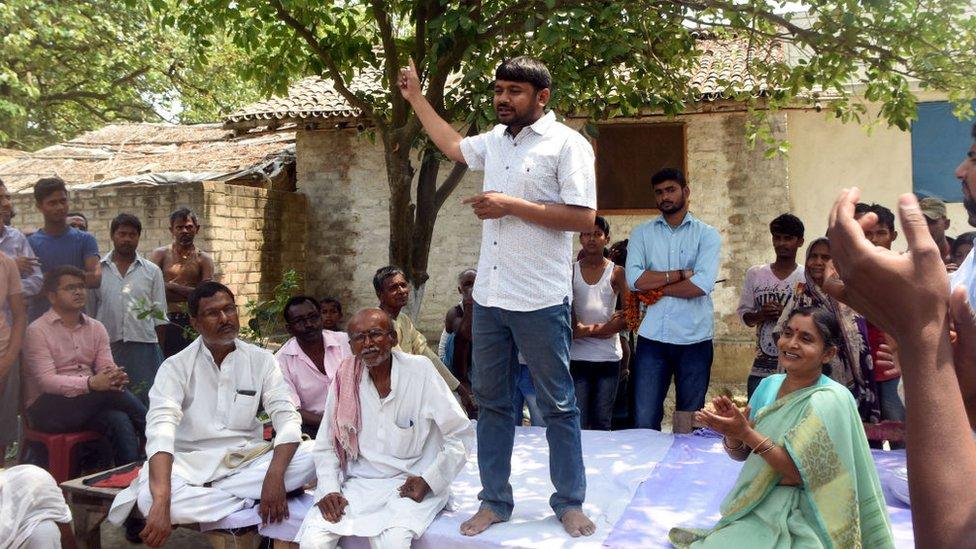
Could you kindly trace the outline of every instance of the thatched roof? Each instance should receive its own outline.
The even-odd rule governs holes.
[[[697,65],[690,76],[690,82],[698,101],[713,101],[727,98],[729,87],[735,93],[750,93],[758,96],[769,91],[768,82],[754,76],[754,65],[784,60],[785,53],[781,43],[754,44],[745,38],[715,38],[704,33],[697,41],[697,48],[702,52]],[[264,124],[299,123],[312,119],[328,119],[331,123],[354,122],[360,120],[362,113],[335,90],[332,81],[318,76],[311,76],[294,83],[285,97],[275,97],[251,104],[226,116],[225,123],[231,127],[251,127]],[[355,76],[349,83],[350,90],[368,97],[378,97],[386,93],[381,70],[368,69]]]
[[[261,132],[238,135],[218,124],[181,125],[147,123],[109,125],[61,144],[55,145],[0,164],[0,177],[12,192],[29,189],[39,178],[54,175],[61,177],[72,187],[133,184],[154,185],[217,180],[248,185],[261,185],[293,171],[295,132],[285,129],[274,132]]]

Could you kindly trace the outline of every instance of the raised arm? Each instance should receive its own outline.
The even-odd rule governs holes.
[[[828,233],[831,243],[830,250],[844,288],[828,287],[836,298],[842,297],[867,319],[894,338],[898,345],[907,403],[909,484],[912,498],[912,517],[916,538],[933,547],[960,547],[970,544],[976,531],[976,461],[976,448],[953,359],[948,327],[948,279],[938,248],[928,232],[926,221],[913,194],[904,195],[899,198],[899,214],[909,248],[908,253],[900,254],[875,247],[864,236],[864,230],[878,222],[876,216],[870,213],[858,220],[853,219],[854,207],[860,198],[859,188],[842,190],[831,213]]]
[[[430,138],[441,151],[451,160],[460,163],[466,163],[461,150],[460,145],[463,138],[457,131],[434,110],[423,94],[418,74],[413,59],[410,59],[408,67],[401,69],[398,83],[402,96],[411,106]]]

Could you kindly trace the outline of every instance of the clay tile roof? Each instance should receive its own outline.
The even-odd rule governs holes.
[[[256,121],[297,120],[313,118],[331,118],[339,120],[356,120],[362,114],[359,109],[354,108],[333,88],[332,81],[318,76],[312,76],[300,80],[291,86],[286,97],[273,97],[267,100],[254,103],[225,117],[225,121],[230,124],[247,121]],[[349,86],[352,92],[369,96],[382,96],[385,92],[381,70],[367,69],[352,79]]]
[[[159,184],[213,180],[246,182],[247,178],[262,177],[255,171],[262,169],[267,176],[284,162],[294,161],[295,132],[284,129],[274,132],[249,133],[238,135],[219,124],[180,125],[153,123],[111,124],[83,134],[67,142],[51,146],[0,164],[0,177],[13,193],[28,189],[40,178],[55,175],[61,177],[72,187],[112,184]]]
[[[702,53],[697,68],[689,78],[699,100],[707,101],[725,98],[744,92],[759,95],[768,91],[766,82],[755,78],[750,71],[750,65],[758,60],[784,60],[783,47],[777,43],[754,46],[745,38],[728,38],[716,39],[706,34],[696,42]],[[256,125],[262,122],[298,122],[309,119],[331,119],[338,123],[358,120],[362,112],[352,107],[333,87],[331,80],[312,75],[292,85],[286,97],[275,97],[249,105],[224,117],[225,125],[243,127]],[[386,93],[381,72],[375,69],[369,69],[354,77],[350,84],[351,91],[367,96],[378,97]]]
[[[785,53],[781,43],[752,44],[747,38],[718,39],[708,38],[698,40],[697,45],[701,53],[696,70],[690,76],[690,83],[700,100],[712,100],[725,98],[738,93],[746,93],[760,95],[769,91],[769,85],[765,80],[756,76],[756,65],[761,65],[785,61]]]

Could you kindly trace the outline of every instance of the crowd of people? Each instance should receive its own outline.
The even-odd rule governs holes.
[[[372,547],[408,547],[442,510],[476,436],[481,508],[460,527],[470,537],[511,518],[515,504],[510,478],[515,427],[526,422],[547,428],[553,511],[571,537],[592,535],[597,528],[582,510],[587,490],[580,429],[643,428],[662,430],[665,397],[674,381],[674,433],[705,426],[721,435],[729,457],[745,463],[722,507],[722,519],[712,530],[673,529],[670,538],[677,547],[890,547],[893,543],[886,507],[863,425],[884,420],[905,421],[916,540],[928,546],[957,547],[974,539],[976,461],[976,316],[969,304],[976,299],[973,232],[950,239],[944,202],[903,196],[897,206],[909,251],[897,254],[895,215],[883,205],[860,203],[858,189],[845,189],[830,213],[829,234],[809,239],[799,218],[784,213],[769,222],[774,260],[747,269],[737,312],[745,325],[756,330],[755,356],[746,380],[747,407],[723,395],[705,403],[713,357],[713,302],[721,255],[721,232],[689,213],[691,186],[679,169],[647,174],[660,214],[635,228],[626,240],[611,242],[611,225],[596,213],[594,154],[589,142],[546,110],[553,82],[546,67],[531,57],[503,61],[495,72],[494,101],[499,124],[485,134],[463,137],[428,104],[413,63],[400,72],[399,89],[443,155],[484,173],[484,191],[463,200],[483,224],[479,264],[457,275],[458,303],[447,311],[438,347],[433,347],[404,312],[412,288],[403,269],[381,266],[373,277],[377,305],[345,316],[339,300],[302,295],[291,298],[281,311],[289,338],[275,353],[239,339],[238,307],[232,290],[214,280],[214,260],[194,244],[201,224],[193,211],[181,207],[169,217],[173,242],[144,256],[138,250],[142,222],[132,214],[120,213],[109,225],[112,250],[102,257],[83,214],[71,212],[65,182],[53,177],[36,182],[33,194],[45,224],[27,237],[13,226],[10,193],[0,184],[0,358],[2,445],[10,444],[19,412],[32,429],[54,433],[93,429],[110,441],[115,465],[146,461],[135,480],[116,497],[108,518],[126,526],[126,538],[160,547],[177,524],[215,521],[254,506],[265,523],[287,519],[288,498],[314,482],[316,504],[304,518],[297,539],[303,547],[336,547],[343,535],[368,537]],[[2,474],[7,487],[20,482],[32,490],[0,492],[0,504],[25,509],[22,529],[0,525],[0,541],[56,543],[70,517],[45,474],[21,465]],[[958,170],[972,226],[976,226],[976,143]],[[260,411],[274,430],[267,441]],[[581,246],[574,260],[574,234]]]

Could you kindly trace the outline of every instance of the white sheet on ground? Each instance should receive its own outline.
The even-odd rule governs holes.
[[[413,549],[432,549],[450,546],[454,549],[481,548],[497,546],[548,549],[569,547],[580,548],[599,548],[631,500],[638,486],[665,456],[673,441],[672,435],[646,430],[634,430],[607,432],[583,431],[582,439],[587,481],[587,494],[584,509],[598,527],[595,535],[584,538],[570,538],[564,531],[549,506],[548,501],[554,489],[549,479],[549,456],[544,427],[519,427],[516,431],[511,480],[515,498],[515,508],[510,522],[493,526],[477,537],[464,537],[459,532],[460,524],[478,510],[480,483],[476,459],[474,454],[452,485],[453,496],[450,511],[441,512],[422,537],[414,542]],[[293,539],[307,511],[315,512],[311,495],[289,501],[290,518],[284,523],[259,527],[260,534],[277,539]],[[203,530],[244,527],[260,523],[255,508],[240,511],[218,522],[200,526]],[[344,549],[366,548],[366,539],[351,538],[340,543]]]

